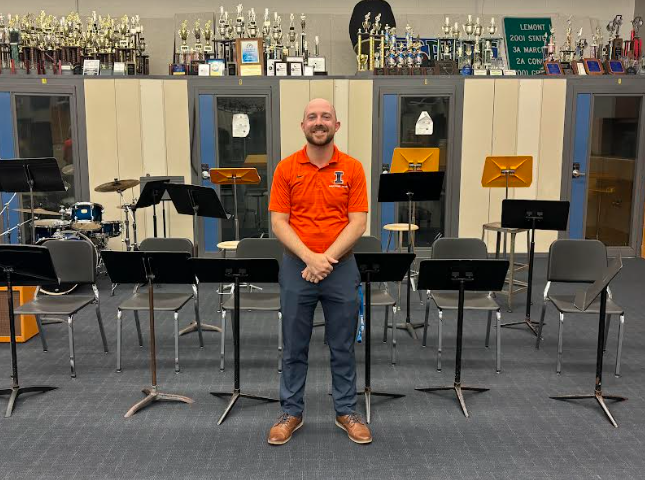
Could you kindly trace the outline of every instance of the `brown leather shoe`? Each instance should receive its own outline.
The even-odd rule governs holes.
[[[360,444],[367,444],[372,442],[372,436],[370,430],[360,416],[356,413],[342,416],[337,416],[335,421],[336,425],[347,432],[349,438],[354,442]]]
[[[302,417],[298,417],[292,416],[286,413],[282,413],[276,422],[270,430],[268,437],[268,443],[272,445],[282,445],[288,442],[291,438],[294,432],[304,425]]]

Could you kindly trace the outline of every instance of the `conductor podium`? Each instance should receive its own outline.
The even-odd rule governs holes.
[[[482,387],[463,386],[461,382],[462,351],[463,335],[463,317],[466,291],[500,291],[504,284],[509,262],[505,260],[444,260],[434,259],[421,262],[419,276],[419,288],[426,290],[453,291],[458,291],[457,329],[455,371],[454,382],[452,386],[426,387],[414,389],[419,391],[428,392],[454,390],[464,415],[469,417],[462,391],[484,392],[490,389]]]

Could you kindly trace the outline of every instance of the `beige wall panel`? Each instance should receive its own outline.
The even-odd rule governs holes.
[[[562,164],[566,98],[566,80],[560,79],[549,79],[544,81],[542,103],[540,150],[540,160],[538,173],[537,198],[547,200],[559,200],[561,193]],[[557,232],[540,232],[536,237],[536,252],[547,252],[550,245],[557,237]]]
[[[337,117],[341,124],[341,126],[335,137],[335,142],[340,150],[346,152],[348,149],[348,144],[349,96],[349,80],[334,80],[334,105],[337,113]],[[318,82],[316,81],[312,81],[312,85]]]
[[[373,101],[373,82],[370,80],[349,80],[349,87],[348,117],[347,128],[347,132],[349,140],[347,153],[360,161],[363,166],[366,178],[368,194],[368,199],[371,199],[372,185],[371,171],[372,157],[372,122],[365,119],[372,119]],[[379,232],[371,232],[370,217],[368,214],[368,218],[366,234],[376,234]],[[370,211],[374,206],[369,204]]]
[[[117,114],[115,96],[115,80],[92,80],[85,82],[85,96],[88,160],[88,168],[90,191],[90,201],[104,205],[104,218],[108,220],[115,220],[119,218],[117,207],[119,203],[119,197],[114,193],[99,193],[94,191],[94,187],[120,177],[118,157]],[[115,239],[110,242],[110,247],[120,250],[120,241]]]
[[[280,83],[280,115],[281,149],[281,157],[283,158],[302,148],[305,143],[305,139],[300,126],[302,120],[304,109],[309,101],[310,97],[310,80],[282,80]]]
[[[464,91],[463,130],[462,145],[459,220],[459,237],[470,237],[481,238],[482,224],[487,222],[489,213],[489,190],[481,187],[482,164],[485,157],[490,155],[493,141],[493,130],[494,98],[495,80],[465,80]]]
[[[520,90],[518,124],[517,153],[520,155],[532,155],[534,160],[533,163],[533,180],[531,186],[527,188],[512,189],[513,198],[522,199],[537,199],[537,193],[538,177],[537,173],[541,161],[540,146],[540,136],[542,109],[543,85],[543,80],[524,79],[520,81]]]
[[[495,80],[493,130],[492,155],[516,155],[519,90],[520,80],[505,79],[505,81]],[[505,196],[505,188],[489,188],[489,199],[490,205],[488,218],[489,222],[501,221],[501,204]],[[494,233],[488,232],[486,242],[494,247],[496,238]],[[482,168],[480,168],[480,175],[485,161],[482,157]]]
[[[164,84],[164,95],[165,137],[167,160],[167,175],[183,176],[185,183],[192,183],[191,172],[188,103],[187,81],[176,81],[166,80]],[[192,217],[178,214],[170,202],[169,205],[168,236],[194,239]]]
[[[334,104],[334,80],[311,80],[310,83],[310,91],[309,95],[310,99],[319,98],[323,98]]]
[[[165,136],[165,116],[163,88],[164,80],[140,80],[141,136],[143,167],[143,175],[148,174],[152,176],[167,175],[166,149]],[[147,237],[153,236],[152,209],[145,209],[143,214],[138,214],[139,222],[144,217],[145,226],[139,227],[139,241]]]

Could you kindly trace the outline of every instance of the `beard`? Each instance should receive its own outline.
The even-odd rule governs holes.
[[[332,142],[334,138],[335,132],[327,129],[323,127],[316,127],[304,133],[308,142],[313,145],[322,147],[327,145]],[[319,131],[327,133],[325,137],[321,139],[315,137],[314,134]]]

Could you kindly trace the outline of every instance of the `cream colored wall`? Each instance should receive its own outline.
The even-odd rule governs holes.
[[[481,187],[481,175],[485,157],[491,155],[533,155],[533,181],[531,187],[510,189],[508,198],[527,199],[560,200],[560,196],[566,89],[566,81],[562,79],[530,79],[476,80],[465,80],[462,150],[459,237],[481,237],[483,223],[501,221],[501,202],[504,197],[504,189],[488,189]],[[546,252],[551,242],[557,238],[557,232],[538,232],[536,236],[536,252]],[[516,251],[526,252],[525,235],[520,235],[517,240]],[[495,247],[495,234],[488,234],[486,240],[491,252]]]
[[[338,148],[360,161],[365,172],[368,189],[368,198],[371,198],[372,181],[371,176],[372,152],[372,124],[373,82],[369,80],[285,80],[280,82],[280,94],[281,156],[285,157],[302,148],[305,142],[300,124],[305,106],[312,98],[325,98],[334,104],[341,127],[334,139]],[[366,233],[371,233],[369,217]]]
[[[91,189],[90,199],[105,206],[104,220],[124,220],[123,213],[118,207],[120,198],[116,193],[98,193],[93,191],[95,186],[115,179],[138,178],[147,175],[181,175],[187,183],[191,183],[187,82],[179,80],[151,80],[115,79],[111,80],[89,80],[85,82],[89,181]],[[193,238],[191,217],[179,215],[170,203],[168,203],[168,236]],[[137,213],[138,241],[153,235],[152,208]],[[132,202],[140,193],[139,186],[124,193],[125,202]],[[110,248],[117,249],[123,248],[120,238],[110,241]],[[158,228],[162,230],[161,212],[158,212]]]

